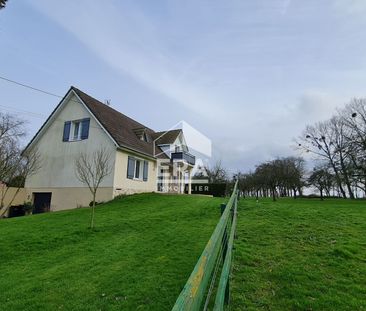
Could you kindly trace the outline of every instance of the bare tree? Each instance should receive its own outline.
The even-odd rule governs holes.
[[[287,157],[281,159],[282,167],[282,173],[283,185],[286,192],[287,189],[287,196],[293,196],[296,200],[297,196],[297,192],[301,197],[302,193],[302,189],[305,184],[305,177],[304,179],[305,171],[305,160],[300,157]]]
[[[220,183],[227,182],[228,178],[228,174],[225,168],[223,168],[221,160],[217,161],[211,166],[209,165],[205,165],[204,168],[206,172],[210,183]]]
[[[257,165],[255,171],[247,174],[238,174],[239,178],[239,187],[244,195],[254,196],[258,199],[260,197],[272,197],[273,201],[276,201],[277,197],[292,196],[296,199],[297,193],[302,194],[302,189],[305,184],[304,176],[305,172],[305,162],[303,158],[299,157],[286,157],[284,158],[280,158]]]
[[[320,158],[325,159],[333,171],[338,190],[339,190],[344,198],[348,196],[352,199],[354,199],[359,189],[366,193],[366,99],[352,99],[344,108],[337,110],[337,113],[330,119],[307,127],[303,134],[298,140],[298,145],[301,149],[312,153]]]
[[[7,212],[14,201],[24,183],[18,181],[23,181],[28,177],[36,173],[41,168],[41,160],[39,152],[35,150],[22,153],[20,146],[20,139],[25,135],[24,126],[25,122],[12,115],[0,113],[0,181],[4,184],[1,188],[0,211],[0,217],[3,217]],[[9,187],[7,187],[10,183],[17,188],[16,190],[5,206],[5,199],[9,192]],[[13,183],[16,178],[18,182]]]
[[[324,200],[324,191],[328,197],[329,195],[330,197],[330,189],[331,189],[333,185],[334,177],[329,171],[328,167],[324,165],[320,166],[318,166],[314,168],[312,173],[311,174],[308,179],[309,184],[313,186],[319,190],[321,200]]]
[[[94,227],[94,217],[95,213],[96,197],[97,191],[100,185],[104,178],[108,176],[111,172],[110,155],[105,148],[100,148],[102,149],[97,150],[92,153],[81,152],[75,160],[75,172],[76,176],[83,184],[87,185],[92,195],[92,207],[90,227],[92,230]]]
[[[343,184],[345,179],[346,184],[349,189],[350,196],[353,197],[353,193],[350,187],[349,178],[342,178],[344,177],[348,177],[346,170],[346,159],[347,153],[345,152],[346,144],[344,137],[344,123],[340,121],[338,117],[334,117],[330,120],[316,123],[314,126],[307,126],[301,137],[297,140],[299,148],[307,152],[310,152],[317,156],[321,159],[325,159],[327,161],[334,172],[336,181],[339,189],[343,197],[347,197]],[[341,176],[343,172],[345,175]]]
[[[366,193],[366,99],[357,99],[355,98],[341,110],[338,113],[342,118],[348,130],[345,133],[345,137],[347,144],[347,153],[350,159],[350,165],[352,169],[352,175],[356,187],[362,190]]]
[[[25,121],[14,116],[15,115],[8,114],[4,114],[0,113],[0,141],[3,142],[10,139],[13,140],[17,140],[25,135],[25,128],[24,130]]]
[[[33,151],[26,154],[15,154],[12,162],[6,164],[9,166],[6,171],[6,175],[4,179],[4,184],[1,189],[0,212],[0,217],[3,217],[7,212],[19,193],[21,188],[23,187],[23,182],[29,177],[38,172],[41,167],[41,159],[40,155],[38,151]],[[10,187],[11,185],[17,189],[15,191],[9,199],[7,204],[5,204],[5,199],[8,195]],[[12,184],[9,183],[12,182]]]
[[[280,159],[275,160],[263,163],[257,166],[255,172],[256,179],[260,184],[260,188],[265,189],[269,192],[274,202],[278,196],[278,191],[281,186],[283,180],[281,170],[282,172],[282,165]]]

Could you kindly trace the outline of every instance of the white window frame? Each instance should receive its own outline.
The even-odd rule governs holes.
[[[135,180],[142,181],[143,179],[143,166],[144,160],[135,157],[135,164],[134,171],[134,175],[133,179]],[[136,171],[137,165],[137,161],[139,161],[139,177],[136,177]]]
[[[72,122],[71,120],[70,132],[69,141],[79,141],[81,140],[82,128],[82,120],[73,120]],[[75,132],[76,124],[79,124],[78,132],[77,137],[75,137],[74,132]]]

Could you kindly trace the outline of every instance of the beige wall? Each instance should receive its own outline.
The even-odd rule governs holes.
[[[10,202],[12,206],[21,205],[26,201],[30,200],[29,199],[24,188],[20,188],[18,193],[15,197],[12,203],[11,202],[14,196],[17,190],[17,188],[12,188],[14,187],[7,188],[4,186],[0,186],[0,200],[4,199],[3,203],[4,207],[8,207]]]
[[[155,162],[134,154],[123,151],[117,151],[115,154],[115,160],[114,187],[99,187],[96,200],[99,202],[112,200],[116,196],[122,194],[131,194],[141,192],[149,192],[156,191],[156,173]],[[55,211],[76,208],[82,206],[88,206],[92,199],[92,197],[89,189],[84,187],[68,187],[33,187],[27,188],[27,192],[30,198],[33,199],[33,193],[42,192],[51,192],[51,211]],[[127,179],[127,163],[128,155],[134,156],[136,158],[149,161],[148,181],[136,180]]]
[[[64,107],[55,115],[55,119],[50,122],[49,126],[45,128],[33,146],[39,151],[41,158],[41,168],[38,173],[26,179],[25,188],[42,188],[85,187],[75,176],[74,164],[74,160],[81,151],[85,151],[91,153],[103,146],[111,155],[111,161],[110,165],[114,168],[114,156],[116,147],[113,142],[90,114],[80,101],[73,94]],[[64,122],[86,118],[90,116],[90,121],[89,138],[81,141],[67,142],[62,142],[63,134]],[[101,187],[113,187],[113,183],[114,177],[113,172],[103,180]]]
[[[115,196],[121,194],[130,194],[140,192],[152,192],[157,190],[157,176],[156,161],[125,151],[117,151],[116,156],[115,164],[114,185],[115,190],[114,193]],[[148,167],[148,179],[147,181],[127,179],[127,173],[128,157],[129,155],[142,160],[147,160],[149,164]]]
[[[81,207],[89,206],[89,204],[92,200],[92,196],[90,190],[87,188],[72,188],[67,187],[63,188],[37,188],[27,189],[27,193],[31,199],[34,193],[39,192],[52,192],[51,201],[51,211],[56,211]],[[111,200],[113,197],[113,187],[103,187],[98,189],[97,193],[96,202],[103,202]]]

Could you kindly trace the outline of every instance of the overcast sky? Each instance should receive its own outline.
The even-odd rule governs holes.
[[[112,107],[156,130],[165,130],[183,119],[213,140],[214,158],[220,158],[229,169],[246,171],[261,161],[297,153],[291,147],[293,137],[298,136],[306,124],[329,117],[335,109],[353,97],[366,97],[366,0],[249,0],[225,1],[169,0],[93,1],[9,0],[6,8],[0,11],[0,75],[64,96],[71,84],[101,100],[110,99]],[[59,99],[16,86],[0,80],[0,110],[14,113],[28,119],[29,140],[58,103]]]

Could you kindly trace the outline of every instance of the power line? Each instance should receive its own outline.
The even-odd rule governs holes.
[[[34,91],[40,92],[47,95],[59,98],[63,98],[65,96],[58,95],[51,92],[34,87],[14,80],[1,76],[0,75],[0,79],[10,83],[16,84],[15,85],[30,89]],[[22,110],[8,106],[2,105],[0,105],[1,108],[2,106],[5,110],[6,109],[15,111],[19,113],[29,114],[34,117],[42,119],[47,118],[47,116],[40,114],[24,110]],[[88,127],[103,130],[101,127],[93,126],[91,125]],[[59,119],[58,121],[57,119],[53,121],[61,122],[65,122],[66,120]],[[72,99],[70,101],[80,104],[80,102]]]
[[[0,107],[6,110],[9,110],[17,112],[22,114],[26,114],[31,116],[44,119],[46,116],[41,114],[25,110],[23,110],[16,108],[0,104]]]
[[[53,96],[56,97],[60,98],[64,97],[59,95],[40,89],[35,87],[22,83],[16,81],[2,76],[0,76],[0,79],[17,85],[20,86],[36,91],[43,93],[47,95]]]
[[[48,117],[45,115],[32,112],[11,107],[3,105],[0,104],[0,108],[1,107],[6,110],[14,111],[22,114],[26,114],[28,116],[33,117],[44,120],[45,119]],[[54,119],[53,122],[58,122],[63,123],[69,120],[59,119]],[[89,125],[90,128],[93,128],[101,130],[103,129],[101,127]],[[80,102],[74,101],[72,102],[76,102],[78,103]],[[72,101],[71,99],[70,101]]]
[[[35,91],[40,92],[47,95],[59,98],[64,98],[61,96],[48,91],[43,90],[39,88],[34,87],[30,85],[26,84],[7,78],[3,76],[0,76],[0,79],[13,84]],[[20,113],[29,114],[35,117],[44,118],[48,117],[47,116],[37,113],[24,110],[20,110],[20,109],[0,104],[0,108],[1,107],[8,110],[12,110]]]

